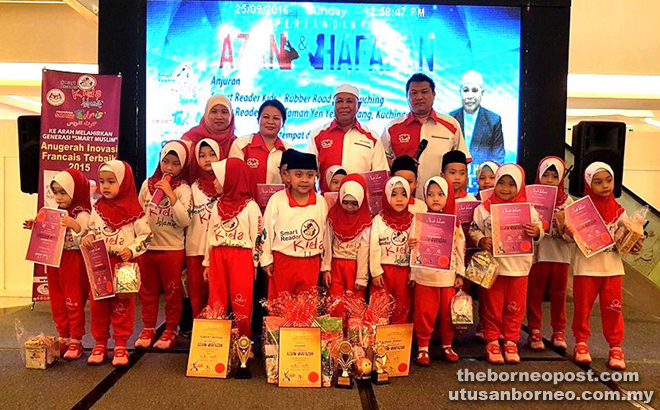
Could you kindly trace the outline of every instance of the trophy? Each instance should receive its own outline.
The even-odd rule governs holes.
[[[344,341],[339,344],[338,350],[339,352],[339,357],[337,361],[341,370],[341,374],[337,374],[337,378],[336,385],[339,388],[345,388],[349,389],[353,387],[353,385],[350,373],[351,368],[355,362],[352,345],[348,341]]]
[[[251,379],[252,375],[250,370],[247,365],[250,355],[253,343],[248,336],[242,336],[234,343],[235,349],[240,362],[240,365],[236,372],[235,377],[237,379]]]
[[[389,375],[385,370],[385,366],[387,361],[387,357],[388,347],[384,343],[380,342],[375,345],[373,350],[374,358],[373,362],[376,369],[376,372],[372,374],[374,384],[380,385],[389,383]]]

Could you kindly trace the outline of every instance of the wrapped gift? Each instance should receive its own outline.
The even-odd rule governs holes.
[[[565,232],[566,228],[566,220],[565,213],[562,209],[561,211],[555,212],[553,216],[553,227],[555,227],[556,231],[562,234]]]
[[[466,268],[465,277],[471,281],[487,289],[491,287],[497,277],[496,272],[498,264],[493,256],[490,252],[482,251],[474,254]]]
[[[339,344],[343,339],[343,322],[342,318],[330,317],[317,317],[316,321],[322,329],[321,344],[322,342],[322,383],[323,387],[331,387],[336,361],[338,357],[338,348]]]
[[[467,329],[474,323],[473,314],[473,302],[471,296],[460,289],[451,299],[451,315],[452,323],[456,329],[463,330]]]
[[[646,207],[641,208],[633,214],[629,221],[624,221],[624,223],[618,227],[614,234],[617,251],[622,254],[628,254],[637,242],[645,237],[644,230],[644,225],[646,222],[646,216],[649,209],[647,205]]]
[[[266,316],[263,321],[262,342],[262,351],[265,362],[265,366],[267,379],[267,383],[274,384],[278,384],[278,372],[279,336],[279,329],[285,324],[285,319],[281,317],[270,316]]]
[[[226,378],[238,364],[238,359],[234,346],[240,335],[237,324],[241,317],[229,313],[216,302],[214,305],[205,307],[193,321],[193,326],[188,365],[187,376],[194,377]],[[227,325],[207,323],[214,320],[229,322],[229,337],[227,337]]]
[[[41,335],[33,337],[26,341],[25,348],[26,368],[37,369],[46,369],[59,358],[60,349],[59,345],[59,341],[57,337],[52,337]]]
[[[390,294],[383,290],[372,293],[368,306],[363,299],[354,297],[351,294],[344,297],[344,306],[348,319],[348,340],[355,346],[360,346],[367,351],[374,343],[376,327],[379,325],[388,325],[395,307],[394,298]]]
[[[138,264],[133,262],[123,262],[115,265],[114,278],[114,285],[115,293],[118,294],[136,293],[139,291],[141,284],[141,278]]]

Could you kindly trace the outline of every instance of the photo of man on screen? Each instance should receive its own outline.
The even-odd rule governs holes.
[[[473,158],[473,164],[477,165],[488,160],[495,161],[500,164],[505,163],[505,151],[501,117],[497,114],[481,106],[484,90],[483,77],[478,71],[467,71],[462,77],[460,91],[463,107],[449,113],[460,123],[467,146]]]

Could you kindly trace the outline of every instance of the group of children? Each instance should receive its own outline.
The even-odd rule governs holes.
[[[472,251],[466,253],[466,242],[481,250],[493,252],[491,205],[526,202],[524,169],[515,164],[482,163],[477,173],[480,191],[493,188],[493,193],[476,208],[466,237],[457,220],[451,268],[443,271],[409,266],[411,250],[420,244],[412,237],[415,212],[455,214],[457,202],[480,199],[467,194],[467,159],[461,151],[446,152],[437,175],[418,188],[416,160],[406,155],[395,159],[382,192],[382,211],[372,217],[365,178],[333,166],[322,176],[330,191],[338,192],[337,201],[329,209],[325,198],[317,192],[317,161],[315,155],[288,149],[282,156],[279,172],[286,188],[273,194],[264,210],[257,205],[257,186],[248,166],[239,158],[222,159],[221,147],[213,139],[202,139],[191,147],[179,140],[164,144],[156,172],[143,183],[138,195],[130,165],[119,160],[103,163],[98,172],[100,198],[92,207],[89,201],[89,183],[81,173],[70,168],[58,174],[50,184],[59,208],[69,211],[62,221],[68,232],[60,269],[47,268],[53,316],[64,347],[64,359],[79,359],[83,354],[84,310],[89,287],[79,247],[91,247],[94,240],[104,239],[113,265],[121,261],[139,261],[143,283],[138,294],[141,304],[143,329],[134,345],[138,348],[170,349],[177,341],[177,327],[182,311],[182,270],[187,270],[190,299],[195,317],[207,306],[218,306],[234,313],[240,332],[250,337],[254,287],[259,265],[267,275],[268,298],[285,292],[296,293],[324,284],[332,296],[366,297],[365,292],[384,289],[395,297],[396,307],[391,323],[413,323],[418,349],[417,364],[429,366],[429,343],[435,332],[439,334],[445,361],[459,361],[452,347],[454,335],[449,307],[456,290],[469,286],[463,276]],[[569,264],[573,266],[575,311],[572,329],[576,339],[575,362],[589,363],[589,318],[595,298],[599,296],[605,337],[610,345],[609,366],[615,369],[626,369],[622,349],[621,278],[624,273],[620,255],[612,248],[587,259],[572,243],[572,230],[556,224],[546,233],[537,212],[532,208],[532,223],[523,228],[535,241],[534,256],[498,257],[497,279],[490,289],[479,288],[479,314],[489,363],[519,363],[518,344],[522,322],[527,310],[531,349],[544,349],[541,331],[541,303],[548,288],[551,302],[552,345],[566,350],[566,298]],[[113,366],[128,365],[126,342],[133,332],[134,298],[127,294],[91,302],[91,331],[96,343],[87,363],[100,364],[106,360],[110,326],[115,340]],[[609,166],[598,161],[587,167],[585,195],[590,196],[611,231],[627,217],[613,196],[614,174]],[[540,162],[535,182],[559,187],[554,212],[560,213],[572,200],[563,191],[566,168],[561,158],[549,157]],[[164,294],[166,328],[157,341],[155,328],[160,296]],[[332,314],[345,316],[341,303]],[[154,204],[152,200],[157,194],[164,199]],[[641,251],[641,240],[632,251]]]

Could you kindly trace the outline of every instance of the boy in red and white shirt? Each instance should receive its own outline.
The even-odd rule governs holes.
[[[327,208],[325,199],[314,191],[317,173],[317,164],[315,155],[297,152],[292,154],[288,164],[288,173],[291,180],[291,187],[276,193],[270,198],[264,214],[264,228],[262,232],[263,251],[259,261],[269,278],[269,298],[277,297],[282,291],[295,294],[312,288],[317,285],[319,279],[321,256],[324,250],[324,239],[326,226]]]

